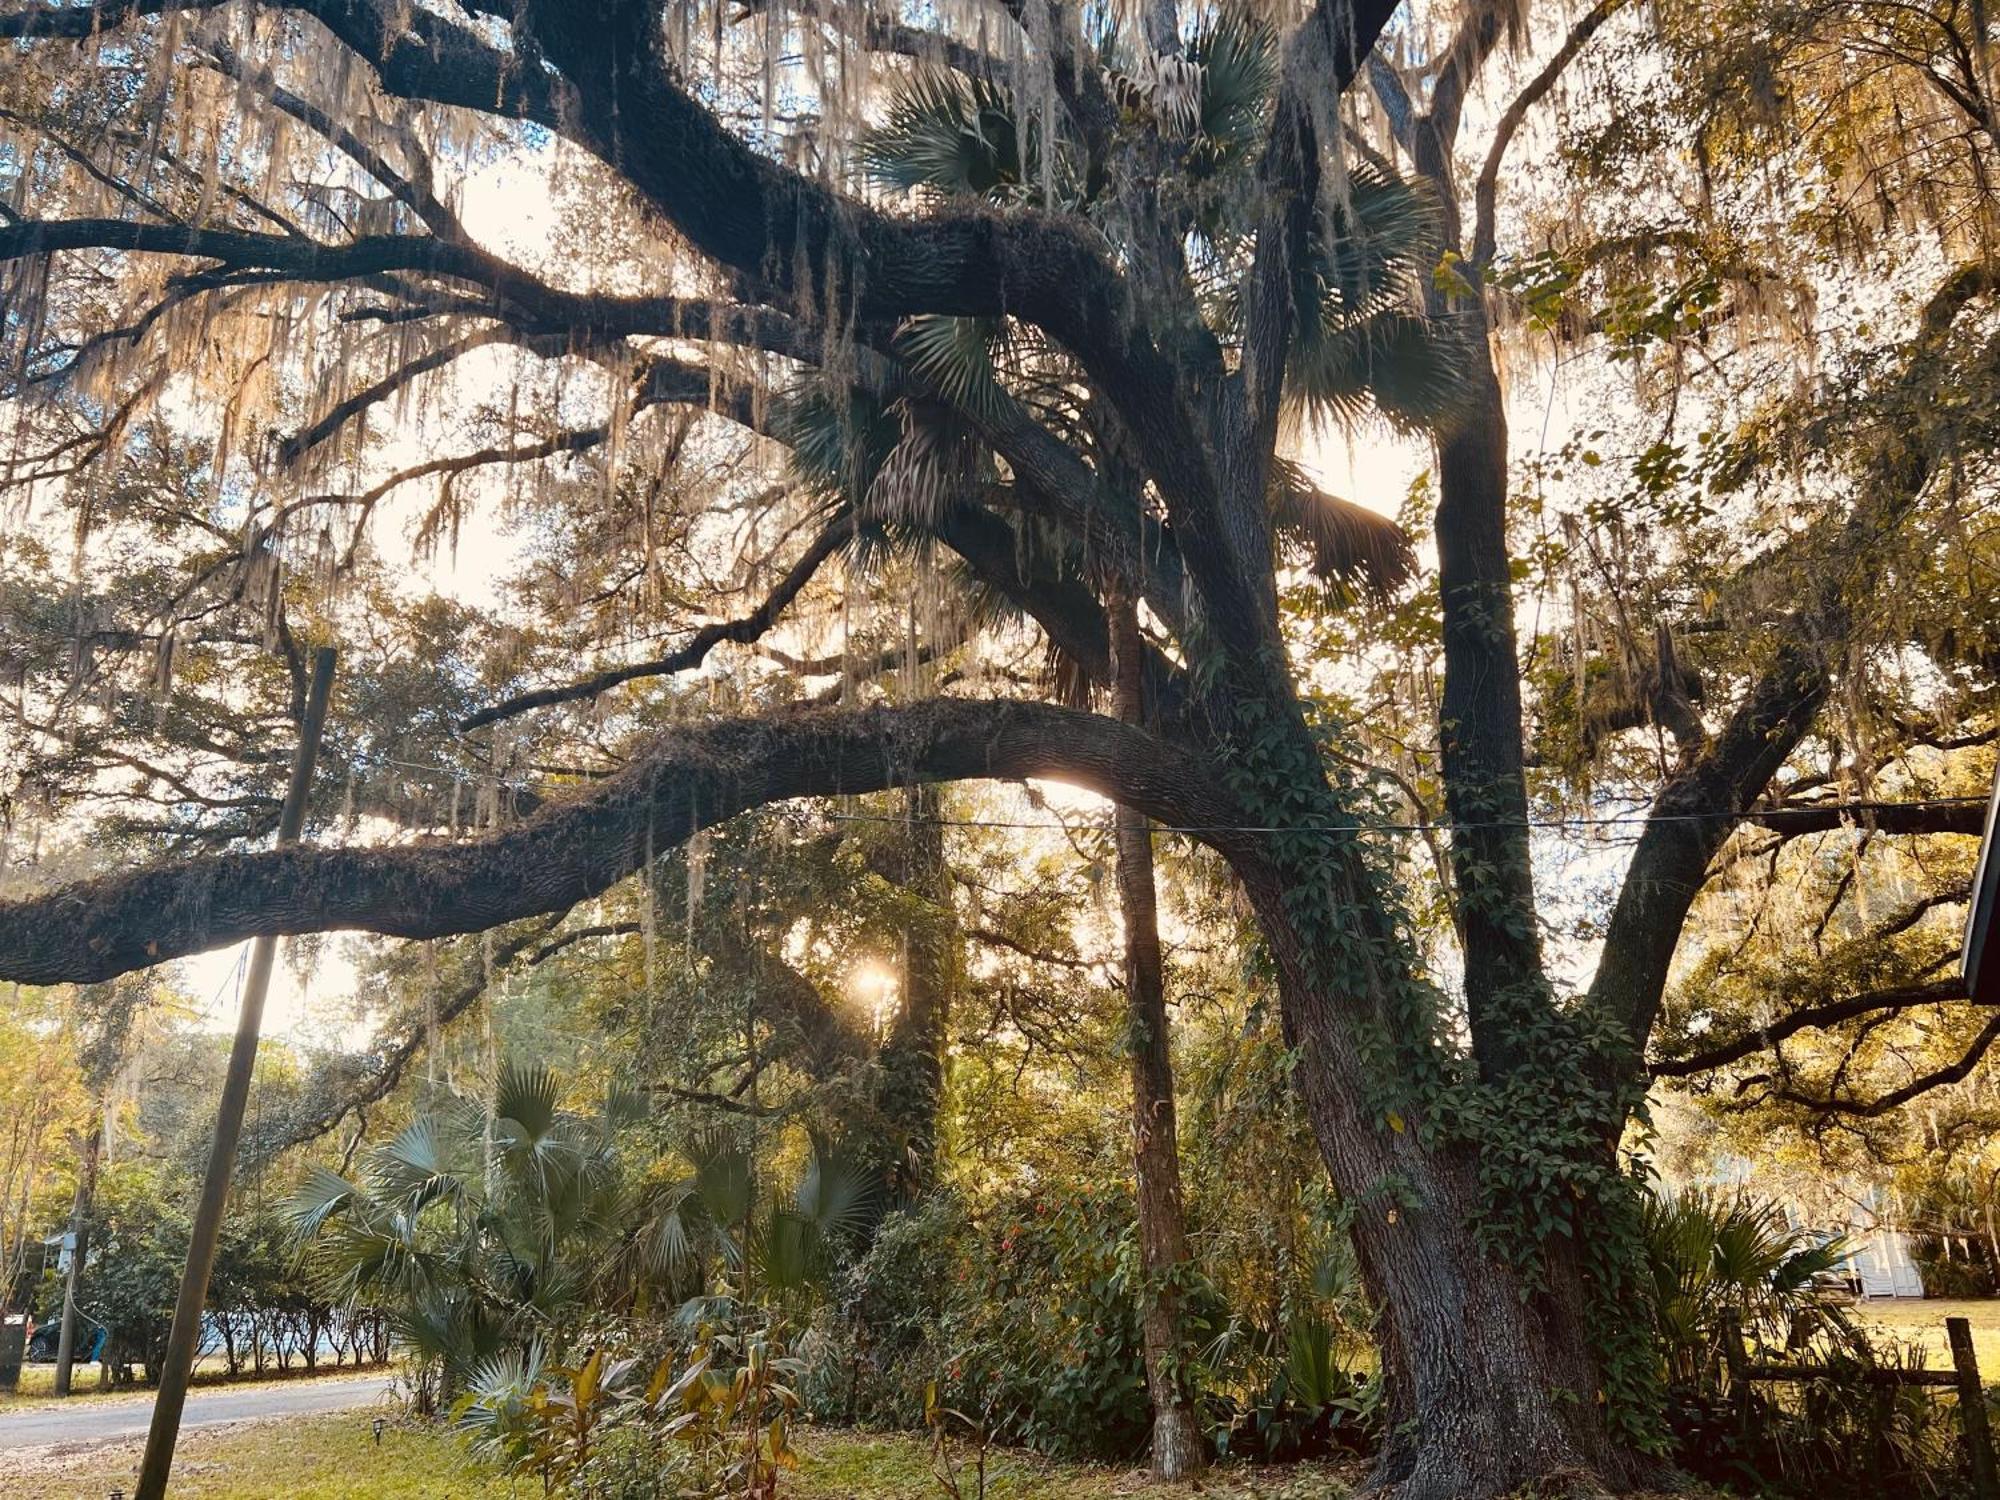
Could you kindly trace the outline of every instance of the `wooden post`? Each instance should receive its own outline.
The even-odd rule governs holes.
[[[1739,1436],[1748,1432],[1751,1420],[1753,1394],[1750,1376],[1750,1363],[1739,1316],[1733,1308],[1721,1313],[1720,1324],[1723,1358],[1731,1380],[1731,1396],[1738,1419]]]
[[[1996,1466],[1983,1385],[1979,1375],[1969,1322],[1965,1317],[1948,1317],[1946,1325],[1955,1374],[1960,1416],[1972,1474],[1974,1493],[1978,1500],[2000,1500],[2000,1472]]]
[[[217,1121],[164,1361],[134,1500],[164,1500],[190,1375],[200,1342],[205,1300],[233,1171],[260,1034],[263,1007],[276,955],[277,938],[266,935],[254,939],[235,1035],[218,1111]],[[301,733],[277,833],[276,846],[295,844],[303,825],[306,799],[326,713],[336,655],[332,647],[317,650]]]

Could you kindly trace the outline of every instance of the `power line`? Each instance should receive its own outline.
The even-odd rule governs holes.
[[[1315,833],[1330,836],[1378,833],[1427,833],[1479,828],[1564,829],[1650,825],[1660,823],[1708,823],[1792,819],[1804,814],[1834,814],[1842,818],[1886,811],[1956,810],[1984,806],[1985,799],[1968,797],[1901,801],[1862,801],[1747,810],[1668,814],[1643,812],[1605,816],[1570,816],[1516,820],[1450,820],[1418,823],[1359,821],[1349,824],[1321,825],[1154,824],[1158,831],[1191,835],[1239,833],[1244,834],[1284,834]],[[830,821],[869,822],[967,828],[1060,831],[1069,826],[1062,823],[991,819],[909,818],[890,814],[826,813]]]
[[[1985,797],[1959,797],[1903,800],[1877,799],[1764,808],[1682,813],[1639,812],[1608,815],[1571,815],[1513,820],[1451,820],[1416,822],[1381,822],[1357,820],[1351,824],[1290,825],[1154,823],[1155,830],[1192,836],[1231,834],[1267,835],[1312,833],[1325,835],[1450,833],[1455,830],[1505,828],[1534,830],[1565,830],[1690,823],[1782,821],[1808,815],[1832,815],[1843,822],[1885,812],[1956,811],[1986,806]],[[892,814],[848,812],[823,814],[829,821],[999,830],[1060,832],[1069,826],[1060,822],[998,819],[914,818]],[[463,768],[378,757],[372,763],[440,775],[464,784],[482,783],[522,790],[533,790],[534,782]]]

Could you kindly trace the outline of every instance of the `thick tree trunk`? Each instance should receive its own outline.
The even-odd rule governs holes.
[[[1530,861],[1522,731],[1522,704],[1512,597],[1511,555],[1506,536],[1508,431],[1502,394],[1487,343],[1486,318],[1476,305],[1457,312],[1468,345],[1468,409],[1438,444],[1439,503],[1436,516],[1445,663],[1439,739],[1448,810],[1466,993],[1474,1046],[1482,1071],[1491,1077],[1511,1064],[1509,1034],[1520,1025],[1521,1006],[1537,1004],[1546,994]]]
[[[1435,1137],[1416,1088],[1360,1049],[1356,1012],[1381,1014],[1379,1000],[1317,987],[1311,974],[1337,972],[1356,970],[1354,958],[1387,943],[1359,910],[1352,931],[1300,934],[1290,915],[1299,894],[1272,872],[1244,869],[1245,880],[1278,968],[1287,1042],[1301,1052],[1295,1075],[1329,1175],[1351,1214],[1351,1234],[1378,1319],[1376,1331],[1387,1388],[1386,1436],[1375,1483],[1398,1500],[1484,1500],[1557,1477],[1583,1486],[1624,1484],[1641,1474],[1640,1462],[1611,1435],[1600,1396],[1599,1366],[1583,1311],[1587,1289],[1581,1270],[1560,1244],[1550,1250],[1541,1289],[1531,1291],[1518,1256],[1483,1246],[1478,1230],[1486,1203],[1474,1148]],[[1560,1108],[1563,1080],[1548,1080],[1548,1108]]]
[[[1311,1120],[1330,1172],[1354,1214],[1351,1230],[1366,1284],[1379,1311],[1376,1333],[1388,1389],[1387,1422],[1375,1482],[1400,1500],[1478,1500],[1558,1478],[1618,1485],[1637,1475],[1637,1462],[1614,1441],[1604,1420],[1595,1354],[1588,1341],[1583,1280],[1574,1260],[1557,1250],[1544,1274],[1545,1287],[1529,1296],[1517,1264],[1482,1247],[1475,1228],[1482,1207],[1476,1162],[1465,1148],[1422,1148],[1413,1139],[1418,1122],[1388,1132],[1360,1121],[1323,1068],[1299,1068]],[[1321,1048],[1315,1005],[1288,1005],[1308,1060]]]
[[[1145,1285],[1142,1326],[1149,1393],[1153,1408],[1152,1468],[1161,1478],[1172,1479],[1200,1470],[1207,1457],[1186,1365],[1187,1348],[1183,1325],[1183,1280],[1189,1265],[1177,1145],[1177,1117],[1157,913],[1156,886],[1150,827],[1144,815],[1121,806],[1114,811],[1118,881],[1123,918],[1139,1240]],[[1141,640],[1134,603],[1116,596],[1109,604],[1116,667],[1114,705],[1119,718],[1135,724],[1143,720]]]
[[[1553,1480],[1615,1485],[1635,1476],[1635,1466],[1606,1429],[1598,1396],[1595,1359],[1578,1316],[1584,1293],[1572,1262],[1548,1268],[1549,1290],[1527,1298],[1515,1266],[1482,1250],[1471,1226],[1480,1201],[1471,1162],[1442,1156],[1415,1170],[1401,1163],[1402,1205],[1359,1214],[1353,1233],[1365,1275],[1382,1310],[1377,1330],[1385,1372],[1392,1383],[1385,1436],[1375,1480],[1401,1500],[1464,1500],[1508,1494]]]

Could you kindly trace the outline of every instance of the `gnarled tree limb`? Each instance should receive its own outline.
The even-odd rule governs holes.
[[[1659,1060],[1649,1065],[1648,1072],[1655,1078],[1681,1078],[1712,1071],[1769,1049],[1803,1030],[1823,1029],[1857,1017],[1883,1011],[1896,1011],[1966,1000],[1963,982],[1955,979],[1874,991],[1794,1011],[1775,1023],[1683,1058]]]
[[[1038,777],[1061,779],[1128,803],[1163,823],[1200,826],[1205,840],[1243,860],[1255,860],[1249,841],[1226,830],[1250,822],[1201,761],[1137,729],[1096,716],[1027,702],[935,700],[899,709],[807,710],[693,726],[664,733],[626,767],[570,801],[549,804],[523,823],[475,841],[347,849],[302,847],[195,859],[83,882],[0,906],[0,977],[33,984],[92,981],[259,935],[358,929],[399,937],[433,937],[476,931],[573,905],[605,889],[697,831],[760,805],[799,797],[863,793],[921,781]]]

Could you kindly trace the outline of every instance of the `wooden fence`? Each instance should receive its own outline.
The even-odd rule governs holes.
[[[1969,1322],[1965,1317],[1947,1317],[1946,1325],[1953,1368],[1948,1370],[1872,1368],[1857,1372],[1843,1372],[1843,1378],[1856,1378],[1875,1385],[1949,1387],[1955,1389],[1962,1432],[1977,1500],[2000,1500],[2000,1468],[1996,1462],[1983,1383],[1980,1378]],[[1750,1360],[1739,1328],[1732,1325],[1725,1330],[1724,1353],[1734,1382],[1809,1382],[1833,1377],[1828,1370]]]

